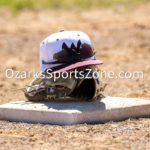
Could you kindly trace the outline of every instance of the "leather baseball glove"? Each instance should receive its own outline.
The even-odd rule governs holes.
[[[104,87],[98,77],[97,75],[97,78],[94,74],[98,73],[98,69],[94,66],[86,66],[84,67],[76,68],[76,72],[75,74],[75,69],[73,70],[67,71],[66,73],[73,75],[64,79],[61,72],[59,78],[55,79],[54,75],[53,73],[53,77],[50,78],[49,73],[45,71],[46,72],[43,72],[36,78],[32,81],[28,88],[24,91],[25,95],[26,98],[31,101],[46,101],[53,100],[57,98],[67,97],[71,97],[76,99],[79,100],[91,100],[96,99],[103,96],[102,93],[102,92],[104,89]]]

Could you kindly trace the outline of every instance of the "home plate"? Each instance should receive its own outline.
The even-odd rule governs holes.
[[[21,122],[38,123],[45,123],[63,125],[75,124],[84,123],[102,123],[110,121],[117,121],[127,119],[129,118],[150,117],[150,100],[145,100],[133,98],[108,97],[107,97],[100,100],[90,101],[72,101],[67,99],[63,99],[51,102],[38,102],[22,101],[18,101],[0,105],[0,120],[17,121]]]

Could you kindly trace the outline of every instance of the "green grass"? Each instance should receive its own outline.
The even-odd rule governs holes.
[[[127,6],[140,4],[145,2],[150,1],[150,0],[0,0],[0,7],[8,8],[14,11],[19,11],[23,9],[53,9],[72,9],[77,8],[82,9],[86,9],[94,7],[109,7],[117,5],[123,5]]]

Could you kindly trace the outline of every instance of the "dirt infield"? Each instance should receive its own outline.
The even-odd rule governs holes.
[[[5,76],[6,69],[11,68],[16,71],[30,71],[34,69],[37,71],[39,70],[39,46],[41,41],[47,36],[62,29],[67,30],[80,30],[89,34],[97,51],[96,57],[104,62],[104,64],[101,68],[102,70],[118,72],[123,71],[142,71],[144,74],[144,79],[108,79],[103,82],[108,84],[105,90],[104,95],[128,97],[137,97],[146,99],[150,99],[150,41],[150,4],[129,10],[119,9],[121,8],[84,11],[65,12],[61,11],[41,11],[23,12],[17,16],[13,16],[3,10],[0,10],[0,23],[0,58],[1,62],[0,67],[0,104],[12,101],[25,99],[23,93],[14,89],[22,88],[29,83],[32,79],[7,79]],[[129,120],[121,122],[96,125],[89,125],[57,126],[35,124],[15,123],[0,121],[0,149],[74,149],[122,149],[150,149],[150,119],[141,119],[137,120]]]

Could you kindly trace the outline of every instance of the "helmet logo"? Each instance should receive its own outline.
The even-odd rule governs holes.
[[[70,47],[68,46],[67,45],[64,41],[62,45],[62,49],[61,51],[56,53],[53,55],[53,59],[58,61],[59,62],[63,62],[61,63],[67,62],[65,63],[72,62],[81,61],[87,58],[88,58],[92,57],[95,53],[94,54],[91,46],[91,45],[84,43],[83,45],[80,40],[78,40],[77,45],[76,47],[74,43],[72,43]]]
[[[81,41],[79,40],[77,44],[77,46],[76,48],[73,42],[71,45],[71,50],[78,55],[80,55],[81,51],[80,53],[81,47]]]

